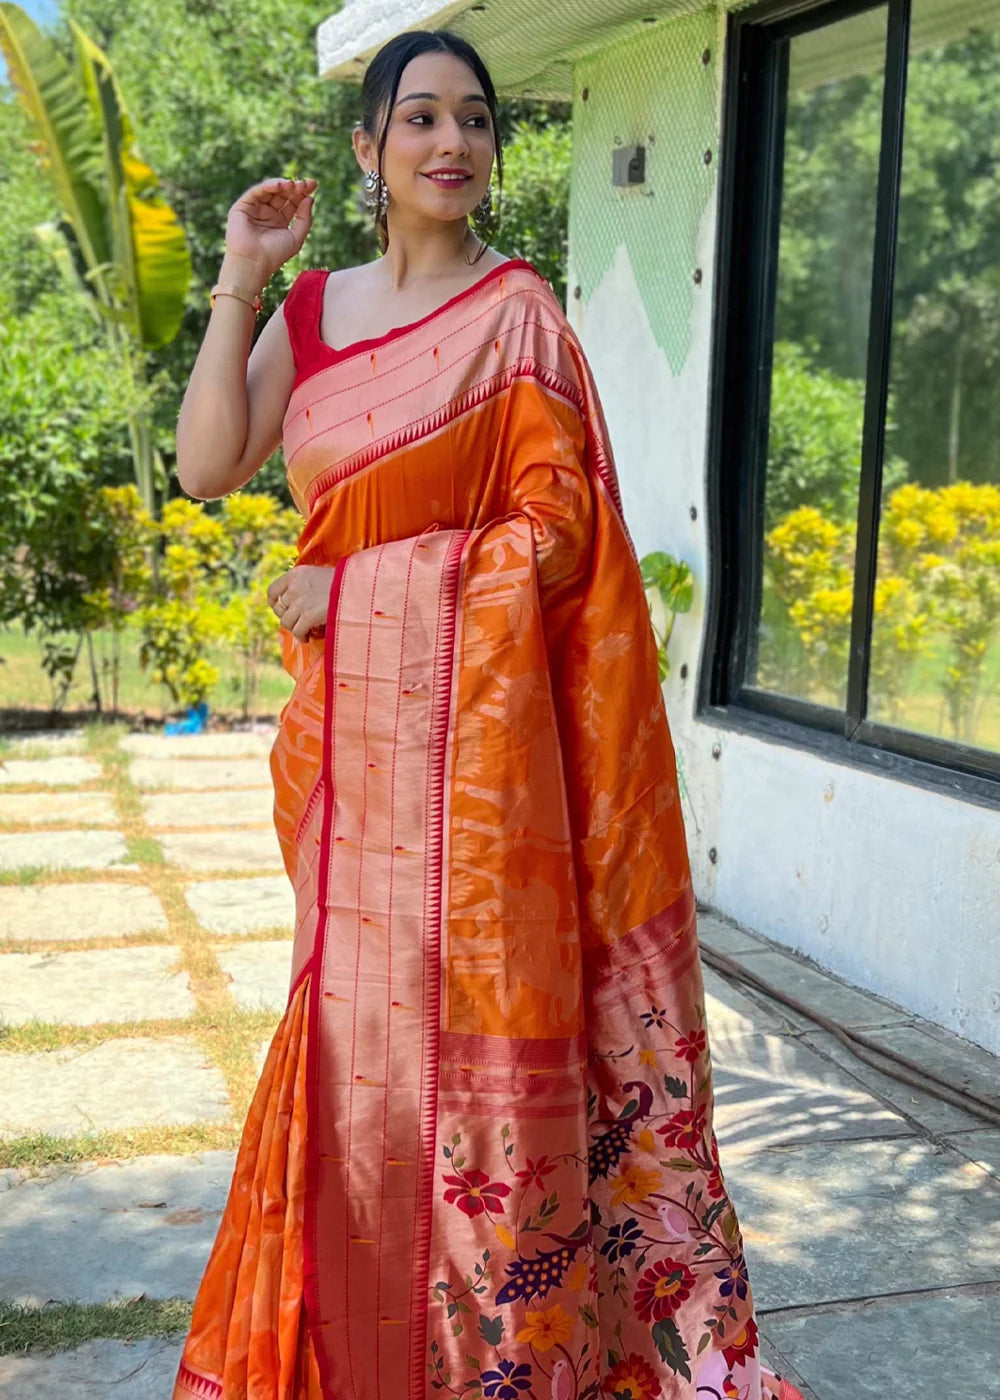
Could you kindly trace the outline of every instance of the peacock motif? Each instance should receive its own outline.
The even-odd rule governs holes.
[[[572,1236],[566,1237],[546,1232],[545,1238],[555,1241],[557,1248],[550,1250],[541,1250],[531,1259],[520,1256],[505,1267],[510,1278],[496,1294],[496,1304],[507,1304],[519,1299],[527,1301],[535,1297],[544,1297],[552,1287],[559,1285],[578,1252],[592,1243],[593,1226],[588,1222],[582,1222]]]
[[[591,1142],[588,1153],[589,1163],[589,1184],[593,1183],[599,1177],[605,1178],[629,1149],[632,1130],[635,1124],[648,1116],[652,1106],[653,1094],[651,1087],[642,1081],[630,1081],[621,1086],[624,1090],[635,1091],[637,1098],[628,1101],[620,1115],[604,1133]],[[609,1122],[599,1118],[598,1122]]]

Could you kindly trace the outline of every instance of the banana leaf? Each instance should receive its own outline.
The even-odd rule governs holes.
[[[191,273],[190,258],[182,228],[172,208],[156,193],[158,182],[154,171],[142,160],[136,148],[134,132],[115,74],[106,55],[72,19],[69,24],[75,41],[81,82],[100,126],[112,245],[119,276],[119,295],[134,317],[134,332],[147,348],[155,348],[172,340],[180,326]]]
[[[54,184],[62,208],[88,268],[110,263],[112,252],[105,199],[101,187],[101,145],[95,115],[73,71],[56,48],[17,5],[0,2],[0,47],[7,62],[11,83],[31,119],[38,136],[38,151],[45,171]],[[93,289],[99,300],[103,300],[100,286]]]

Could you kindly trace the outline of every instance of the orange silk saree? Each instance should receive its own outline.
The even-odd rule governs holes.
[[[719,1164],[692,889],[675,768],[646,599],[624,520],[603,415],[583,352],[548,284],[525,260],[510,260],[419,322],[336,351],[319,339],[324,272],[302,273],[283,307],[298,371],[283,427],[290,489],[304,516],[298,562],[332,569],[325,635],[300,643],[285,633],[285,662],[296,683],[272,751],[276,826],[298,906],[290,994],[244,1133],[229,1201],[196,1303],[174,1397],[274,1400],[561,1400],[797,1397],[796,1390],[763,1368],[738,1223]]]

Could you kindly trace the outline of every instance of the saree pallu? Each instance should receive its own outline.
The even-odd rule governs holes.
[[[319,339],[325,272],[300,274],[283,308],[298,372],[283,427],[289,486],[305,518],[297,562],[332,570],[325,632],[302,643],[284,633],[285,662],[296,683],[271,754],[277,829],[297,908],[290,997],[248,1119],[227,1207],[198,1298],[174,1396],[264,1400],[598,1400],[599,1395],[644,1400],[792,1400],[799,1392],[760,1365],[758,1331],[739,1229],[712,1133],[712,1081],[691,882],[674,760],[645,593],[625,523],[603,415],[583,352],[548,284],[525,260],[509,260],[420,322],[337,351]]]

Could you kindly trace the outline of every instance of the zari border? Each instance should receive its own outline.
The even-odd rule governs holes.
[[[185,1364],[181,1363],[178,1372],[175,1384],[180,1392],[189,1395],[197,1400],[222,1400],[223,1394],[222,1386],[217,1382],[198,1375],[189,1369]]]
[[[445,872],[443,865],[446,762],[453,694],[453,670],[461,563],[469,532],[455,531],[443,561],[429,738],[426,832],[425,903],[425,962],[423,1019],[425,1033],[419,1145],[421,1156],[418,1169],[412,1263],[414,1284],[411,1294],[410,1336],[412,1349],[408,1394],[415,1400],[424,1394],[428,1316],[427,1307],[433,1215],[434,1168],[437,1154],[438,1104],[441,1047],[442,959]]]
[[[307,1112],[306,1183],[303,1240],[303,1285],[306,1315],[324,1396],[331,1394],[329,1369],[322,1341],[322,1330],[319,1309],[317,1232],[318,1228],[319,1147],[317,1128],[319,1098],[319,1062],[320,994],[327,922],[332,833],[334,809],[333,762],[333,742],[336,693],[333,683],[339,601],[347,558],[341,558],[334,567],[327,610],[323,658],[325,694],[322,753],[323,805],[317,898],[318,914],[314,946],[306,967],[311,975],[308,993],[310,1000],[306,1050],[307,1060],[306,1085]]]

